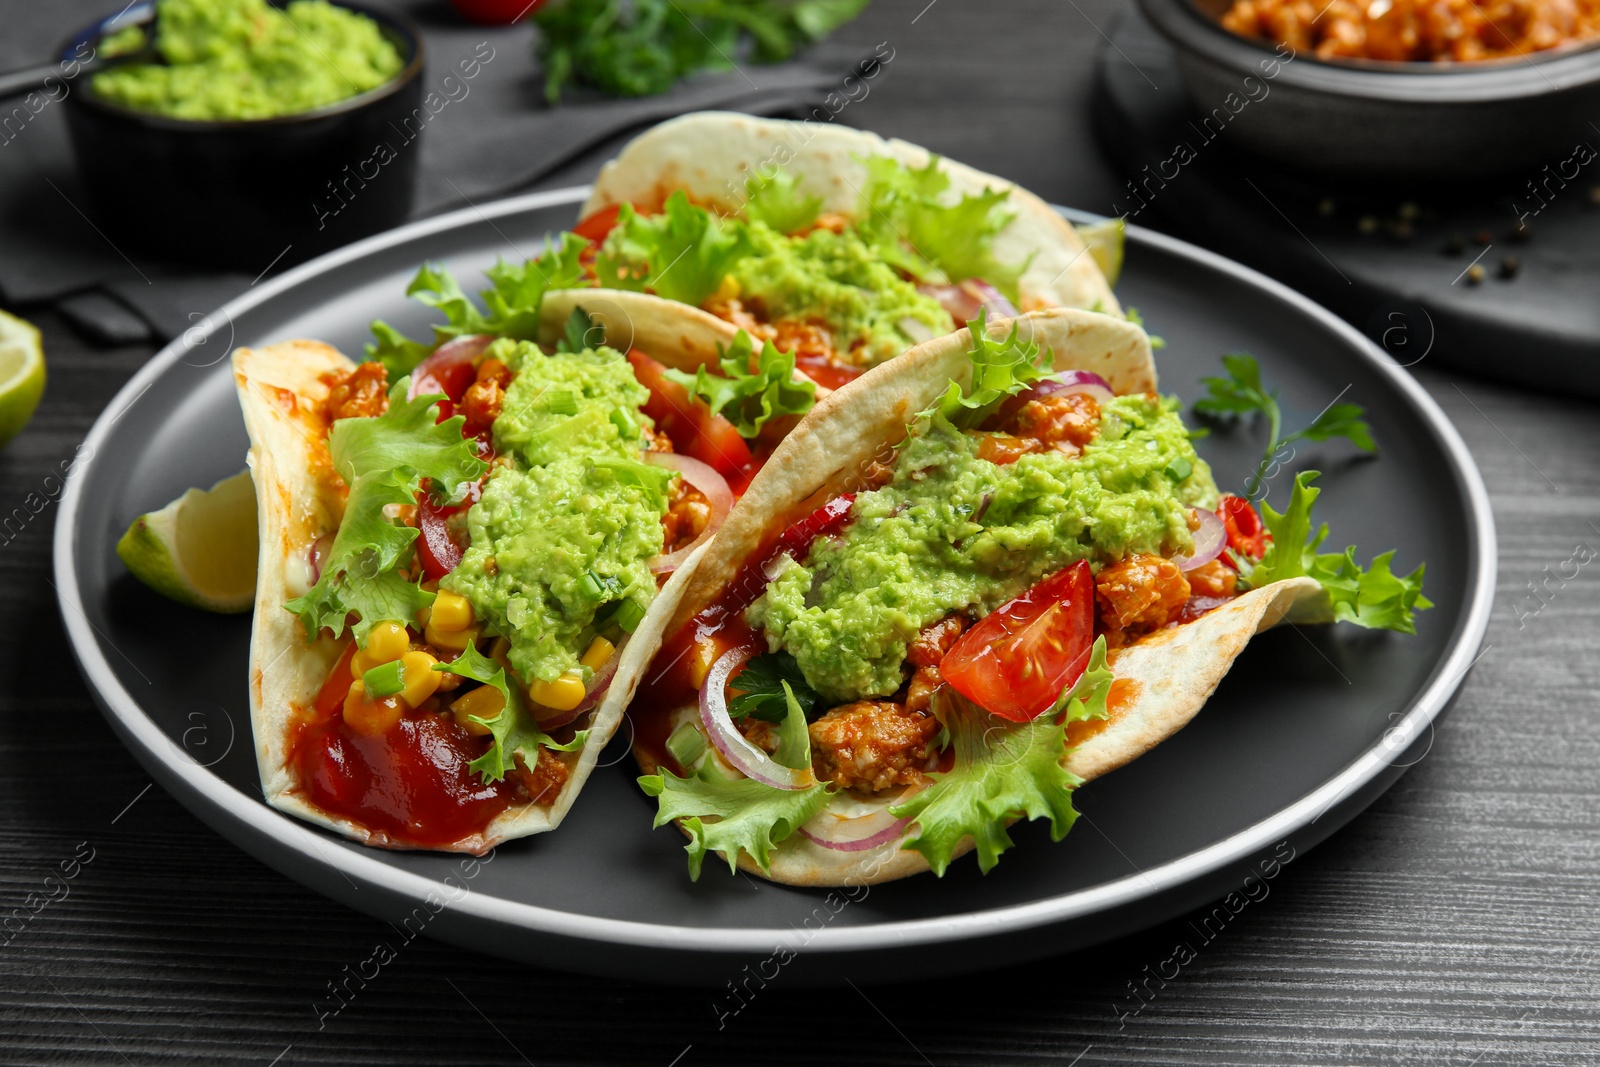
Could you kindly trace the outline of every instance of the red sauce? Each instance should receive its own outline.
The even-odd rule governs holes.
[[[317,807],[387,836],[394,843],[431,847],[447,846],[480,832],[515,799],[515,782],[509,777],[488,785],[467,765],[487,749],[487,739],[473,737],[445,715],[408,712],[395,727],[376,737],[361,736],[349,728],[340,715],[302,726],[291,755],[299,790]]]
[[[1103,719],[1079,720],[1067,724],[1065,733],[1067,746],[1074,747],[1103,731],[1124,714],[1138,696],[1141,683],[1131,678],[1114,678],[1107,697],[1108,716]]]
[[[796,357],[796,367],[819,385],[830,390],[839,389],[864,373],[864,369],[842,363],[830,354],[798,353]]]

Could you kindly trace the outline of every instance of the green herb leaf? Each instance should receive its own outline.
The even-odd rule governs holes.
[[[732,695],[728,701],[730,717],[737,720],[747,716],[774,723],[783,722],[790,699],[796,701],[808,719],[821,699],[807,682],[792,654],[781,652],[760,654],[751,659],[728,684]]]
[[[361,643],[376,622],[391,620],[413,624],[417,611],[431,603],[434,596],[400,575],[400,568],[410,560],[417,531],[385,516],[387,505],[411,505],[426,479],[454,499],[487,468],[470,441],[461,439],[462,416],[435,424],[437,395],[406,400],[409,379],[403,378],[390,389],[388,411],[381,416],[343,419],[334,422],[328,442],[335,468],[350,488],[343,518],[318,582],[304,595],[284,605],[300,617],[309,641],[325,628],[339,637],[350,613],[356,616],[352,629]]]
[[[795,356],[791,353],[779,352],[770,341],[765,341],[759,354],[754,356],[752,339],[742,329],[719,359],[720,376],[702,365],[693,376],[671,368],[665,372],[668,378],[686,386],[705,401],[714,413],[729,419],[743,438],[754,439],[771,419],[785,415],[803,415],[814,405],[816,387],[812,381],[795,378]]]
[[[492,687],[500,692],[504,701],[500,713],[492,720],[473,715],[468,717],[491,731],[491,746],[483,755],[468,765],[487,782],[500,781],[514,765],[516,754],[521,753],[530,767],[537,758],[537,750],[541,745],[553,751],[569,752],[581,749],[587,738],[587,731],[578,731],[568,743],[558,744],[540,729],[522,700],[520,687],[508,684],[505,669],[470,645],[453,662],[435,665],[435,670],[460,676]]]
[[[1294,620],[1308,623],[1345,621],[1369,628],[1388,629],[1406,633],[1415,633],[1414,612],[1432,607],[1431,601],[1421,594],[1425,565],[1403,577],[1391,571],[1393,551],[1377,556],[1366,569],[1356,564],[1353,545],[1342,552],[1321,554],[1316,551],[1329,534],[1326,524],[1312,528],[1311,511],[1320,490],[1310,484],[1319,474],[1312,470],[1296,476],[1289,506],[1282,515],[1263,501],[1261,508],[1264,523],[1273,537],[1262,559],[1252,565],[1248,559],[1240,560],[1242,584],[1255,589],[1277,581],[1304,576],[1312,577],[1323,586],[1324,596],[1295,608]]]
[[[722,221],[709,211],[690,203],[682,189],[671,193],[660,215],[640,216],[626,203],[621,206],[617,223],[596,258],[596,274],[602,286],[653,292],[666,299],[699,306],[717,290],[735,262],[752,251],[743,223],[736,220]]]
[[[910,167],[891,157],[871,157],[864,160],[869,175],[862,194],[861,231],[887,261],[927,282],[944,283],[976,278],[989,282],[1015,302],[1018,298],[1018,280],[1028,264],[1002,264],[993,256],[993,238],[1015,215],[1002,209],[1009,197],[1008,189],[987,189],[981,194],[964,194],[953,204],[949,202],[950,177],[939,168],[940,158],[934,155],[923,168]]]
[[[664,93],[680,79],[701,70],[729,69],[733,57],[746,52],[755,63],[772,63],[790,58],[798,48],[816,41],[859,14],[868,0],[553,0],[532,16],[540,31],[540,49],[547,99],[554,104],[569,84],[589,85],[613,96],[641,96]]]
[[[965,390],[953,380],[946,393],[935,406],[922,414],[938,412],[960,429],[978,428],[990,418],[1007,398],[1024,390],[1028,384],[1045,376],[1052,364],[1049,353],[1042,353],[1034,342],[1020,340],[1018,325],[1014,324],[1005,340],[991,339],[986,330],[987,311],[981,309],[977,318],[967,324],[973,344],[968,353],[973,368],[971,385]]]
[[[824,200],[819,196],[802,196],[798,190],[798,179],[788,172],[780,170],[768,178],[752,177],[746,181],[747,200],[742,213],[746,219],[764,223],[780,234],[793,234],[810,227],[819,215]]]
[[[723,773],[715,759],[708,758],[686,778],[679,778],[668,769],[637,779],[645,794],[659,798],[654,827],[679,819],[692,838],[686,847],[691,878],[698,879],[707,852],[720,853],[735,873],[740,852],[748,855],[763,870],[769,870],[772,850],[826,805],[830,791],[821,783],[799,790],[781,790],[744,777],[732,778]],[[809,766],[810,754],[804,712],[792,691],[787,696],[785,717],[773,759],[787,767]]]
[[[956,696],[945,701],[942,717],[949,729],[955,757],[950,771],[929,775],[933,783],[890,811],[897,817],[913,817],[916,830],[903,846],[921,853],[936,874],[943,875],[961,842],[970,836],[975,843],[980,869],[986,873],[997,863],[999,855],[1013,844],[1005,826],[1015,818],[1049,818],[1054,841],[1066,836],[1077,816],[1070,794],[1082,781],[1063,767],[1066,723],[1104,716],[1113,675],[1106,665],[1105,639],[1097,638],[1086,671],[1052,710],[1027,723],[1012,723],[998,718]]]

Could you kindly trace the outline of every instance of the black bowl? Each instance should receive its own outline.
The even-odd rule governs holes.
[[[342,1],[338,4],[374,19],[407,61],[397,77],[366,93],[308,112],[268,119],[233,121],[189,121],[139,112],[96,97],[89,83],[65,99],[70,137],[95,221],[111,240],[167,260],[259,273],[273,264],[299,261],[405,221],[415,193],[419,135],[428,115],[420,110],[423,57],[421,37],[412,25],[393,13]],[[80,46],[94,44],[112,18],[128,20],[120,13],[83,28],[63,44],[59,59],[82,55]]]
[[[1530,54],[1527,58],[1464,64],[1327,61],[1231,33],[1219,24],[1229,0],[1138,0],[1147,18],[1174,46],[1188,98],[1202,120],[1208,118],[1236,145],[1306,172],[1380,180],[1431,181],[1523,174],[1536,180],[1545,164],[1556,167],[1593,131],[1587,122],[1600,112],[1600,46],[1594,43]]]

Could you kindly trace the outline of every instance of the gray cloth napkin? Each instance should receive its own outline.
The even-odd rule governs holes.
[[[445,0],[401,0],[392,4],[421,25],[426,53],[424,85],[449,101],[423,132],[414,218],[458,208],[576,174],[589,176],[637,130],[675,115],[703,109],[727,109],[762,115],[798,114],[825,95],[860,57],[848,49],[825,45],[790,63],[699,75],[658,97],[618,101],[570,88],[559,106],[546,105],[531,24],[487,28],[457,19]],[[92,338],[107,344],[171,339],[191,327],[195,307],[217,307],[252,283],[249,277],[147,260],[130,261],[106,240],[80,205],[85,205],[59,105],[49,104],[0,145],[0,297],[11,307],[50,303]],[[46,61],[65,34],[114,8],[104,0],[53,0],[8,13],[7,33],[0,35],[0,69],[14,69]],[[466,59],[478,60],[476,77],[443,82]],[[0,109],[0,117],[18,102],[10,99]]]

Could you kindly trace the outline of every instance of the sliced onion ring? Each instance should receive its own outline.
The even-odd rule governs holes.
[[[960,283],[960,287],[973,295],[984,308],[988,310],[990,317],[1017,318],[1020,314],[1018,308],[992,285],[980,279],[969,279]]]
[[[709,671],[699,693],[699,708],[702,725],[720,754],[736,769],[747,777],[778,789],[796,790],[815,785],[816,779],[810,768],[795,769],[782,766],[743,736],[731,720],[726,703],[726,688],[730,674],[745,663],[756,652],[751,646],[731,649],[718,658]]]
[[[1194,533],[1195,551],[1189,556],[1173,556],[1170,560],[1184,571],[1193,570],[1214,560],[1220,555],[1226,543],[1227,536],[1226,527],[1216,513],[1203,509],[1194,509],[1200,524]]]
[[[865,851],[898,840],[912,821],[912,817],[895,818],[888,809],[905,802],[920,787],[912,786],[880,810],[858,817],[846,817],[834,815],[825,810],[798,829],[801,834],[819,846],[843,852]]]
[[[487,347],[497,339],[494,335],[478,334],[458,337],[440,346],[413,371],[408,389],[408,401],[422,395],[448,392],[435,376],[437,372],[447,367],[475,361]]]
[[[1016,307],[992,285],[979,279],[969,279],[956,284],[939,285],[924,283],[916,287],[919,292],[936,300],[951,316],[958,328],[977,318],[980,309],[987,309],[990,318],[1016,318],[1020,313]],[[901,325],[905,329],[903,319]]]
[[[662,452],[646,452],[643,457],[646,462],[674,470],[706,497],[711,508],[711,513],[705,528],[695,540],[680,549],[657,556],[650,563],[650,570],[657,574],[671,573],[695,550],[711,538],[720,527],[733,506],[733,494],[726,480],[714,469],[702,461],[681,454]]]
[[[1033,383],[1029,388],[1007,399],[997,412],[1000,419],[1008,418],[1030,402],[1051,395],[1064,395],[1079,394],[1088,396],[1102,405],[1114,398],[1115,394],[1105,379],[1093,372],[1084,370],[1068,370],[1051,375]]]

